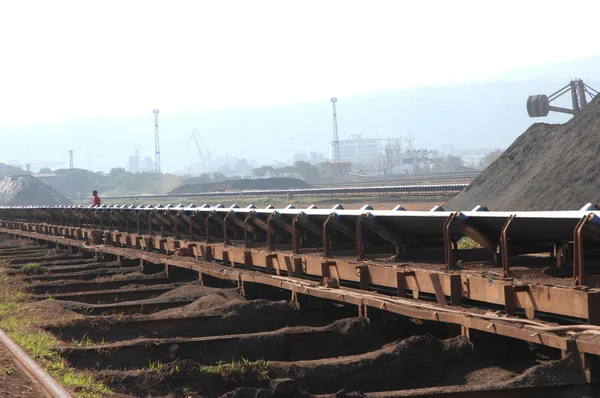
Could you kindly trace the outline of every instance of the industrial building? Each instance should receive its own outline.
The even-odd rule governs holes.
[[[382,148],[382,139],[378,138],[364,138],[359,134],[355,135],[351,135],[349,140],[338,140],[339,154],[339,160],[355,163],[370,163],[381,156]],[[334,142],[330,142],[329,149],[330,159],[334,160]]]

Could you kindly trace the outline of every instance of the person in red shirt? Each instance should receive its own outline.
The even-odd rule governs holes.
[[[98,195],[98,193],[95,189],[93,192],[93,199],[92,206],[100,206],[101,204],[101,200]]]

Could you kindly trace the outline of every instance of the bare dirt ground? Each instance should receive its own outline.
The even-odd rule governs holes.
[[[7,348],[0,344],[0,398],[16,397],[31,398],[38,398],[43,396],[38,387],[25,373],[16,363],[13,356]]]
[[[444,324],[414,320],[372,310],[369,319],[356,318],[356,307],[330,304],[308,296],[303,298],[298,308],[283,291],[272,288],[246,286],[243,292],[231,283],[205,277],[203,286],[183,270],[166,275],[160,268],[141,270],[134,262],[118,265],[108,257],[92,264],[79,256],[56,250],[36,251],[22,244],[23,240],[13,241],[16,247],[30,251],[16,256],[9,242],[0,242],[0,256],[8,254],[16,261],[4,271],[11,272],[10,281],[18,281],[40,301],[30,302],[29,307],[42,313],[40,327],[57,338],[53,348],[74,370],[92,374],[120,396],[139,397],[311,397],[321,394],[338,397],[347,396],[339,390],[353,391],[351,396],[364,397],[363,393],[428,388],[507,388],[582,382],[582,373],[572,358],[561,359],[560,352],[489,334],[472,332],[470,339],[452,335]],[[36,262],[36,272],[25,276],[19,273],[29,262]],[[97,273],[99,265],[117,274]]]

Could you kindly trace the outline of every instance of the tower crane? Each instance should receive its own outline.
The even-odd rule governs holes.
[[[200,135],[197,130],[193,130],[190,135],[189,139],[186,145],[189,145],[192,140],[193,139],[200,158],[202,164],[206,170],[208,170],[210,163],[214,157],[213,153],[210,151],[202,139]],[[202,150],[202,146],[204,147],[204,151]]]

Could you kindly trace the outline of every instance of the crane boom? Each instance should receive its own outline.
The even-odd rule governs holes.
[[[206,152],[207,161],[210,162],[214,156],[205,143],[202,138],[197,132],[196,135],[202,144]]]
[[[208,170],[209,165],[212,155],[202,140],[202,139],[196,129],[191,134],[186,146],[188,145],[193,138],[198,153],[202,163],[204,167]],[[200,143],[204,144],[208,155],[205,155],[201,147]]]

